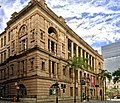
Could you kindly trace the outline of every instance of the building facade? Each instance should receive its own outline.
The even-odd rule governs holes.
[[[102,53],[104,60],[105,64],[104,62],[104,68],[105,68],[111,72],[113,72],[113,71],[118,69],[119,67],[120,69],[120,42],[115,42],[117,43],[113,43],[105,46],[102,46]]]
[[[36,98],[39,100],[43,99],[44,100],[50,100],[53,96],[50,95],[50,90],[52,85],[57,81],[59,84],[59,89],[58,91],[59,99],[63,97],[66,98],[73,98],[74,92],[74,74],[72,68],[65,68],[66,63],[67,65],[67,60],[75,55],[80,56],[84,58],[89,58],[88,63],[92,68],[86,68],[85,71],[78,69],[76,75],[77,80],[76,87],[76,93],[77,97],[81,97],[82,93],[93,98],[99,98],[104,99],[104,89],[103,80],[96,75],[100,73],[103,67],[103,59],[101,55],[91,47],[73,31],[67,26],[63,17],[59,17],[48,8],[44,0],[31,0],[26,7],[22,9],[19,13],[16,12],[12,14],[11,19],[7,22],[7,26],[4,31],[0,35],[0,97],[11,97],[19,94],[20,97],[32,98]],[[86,84],[81,87],[81,79],[85,78]],[[64,83],[66,86],[65,90],[63,93],[61,86]]]
[[[108,71],[113,72],[119,68],[120,68],[120,42],[115,42],[117,43],[113,43],[102,47],[102,54],[104,59],[104,63],[103,67],[108,70]],[[114,84],[111,80],[110,84],[109,82],[107,86],[108,86],[108,89],[117,88],[119,91],[120,93],[120,85],[119,87],[120,83],[118,83]]]

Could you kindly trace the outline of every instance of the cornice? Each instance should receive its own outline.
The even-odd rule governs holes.
[[[10,56],[10,57],[5,60],[7,61],[4,61],[4,62],[0,64],[0,66],[3,66],[10,62],[10,61],[18,59],[27,55],[30,53],[34,52],[32,51],[37,51],[37,50],[46,54],[49,56],[50,56],[56,59],[61,60],[65,62],[67,62],[67,60],[63,58],[57,56],[51,53],[50,52],[43,49],[37,46],[34,47],[29,49],[26,49],[28,50],[21,52],[23,53],[17,54],[19,55],[15,54],[14,56]]]

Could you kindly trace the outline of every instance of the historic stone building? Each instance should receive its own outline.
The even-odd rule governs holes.
[[[74,74],[72,68],[65,68],[66,63],[67,65],[67,60],[75,55],[80,56],[84,58],[89,58],[88,64],[91,65],[91,68],[86,68],[85,71],[78,69],[76,75],[77,79],[76,90],[76,95],[80,98],[82,93],[87,94],[85,95],[94,98],[99,98],[103,99],[104,89],[102,78],[98,78],[97,74],[102,70],[103,66],[103,59],[101,55],[91,47],[73,31],[72,31],[68,25],[67,26],[63,17],[59,17],[47,7],[44,0],[31,0],[26,7],[21,10],[20,12],[16,12],[12,14],[11,19],[7,22],[7,26],[4,31],[0,35],[0,96],[5,97],[11,97],[15,95],[19,95],[20,97],[33,98],[37,98],[37,100],[44,100],[48,101],[54,99],[54,96],[51,96],[50,90],[53,84],[57,81],[59,84],[59,99],[62,99],[63,95],[66,99],[73,99],[74,91]],[[82,86],[82,92],[81,91],[81,82],[82,78],[87,83]],[[61,87],[64,82],[66,87],[64,92]]]

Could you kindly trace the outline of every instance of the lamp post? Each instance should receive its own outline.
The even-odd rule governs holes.
[[[63,96],[62,94],[63,100],[64,102],[64,96],[66,85],[67,84],[63,83],[61,85],[62,92]]]
[[[56,90],[56,103],[58,103],[58,91],[59,85],[57,81],[56,82],[54,85]]]
[[[89,101],[89,87],[90,79],[88,75],[86,82],[87,84],[87,92],[88,90],[87,95],[87,101]]]
[[[83,101],[83,97],[82,94],[83,96],[82,91],[82,85],[83,85],[87,84],[84,82],[86,81],[82,79],[80,80],[81,88],[81,102]]]
[[[19,101],[19,91],[20,87],[18,86],[18,82],[15,82],[15,84],[17,92],[17,101]]]

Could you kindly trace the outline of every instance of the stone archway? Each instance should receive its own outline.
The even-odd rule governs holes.
[[[20,84],[19,87],[19,97],[23,97],[27,95],[27,91],[25,86],[22,84]]]

